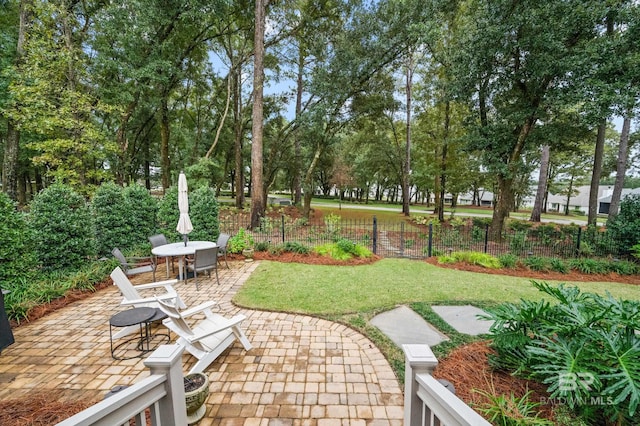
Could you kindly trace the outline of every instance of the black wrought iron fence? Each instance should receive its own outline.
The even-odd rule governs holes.
[[[294,242],[313,247],[345,238],[369,248],[372,252],[382,257],[424,258],[464,250],[483,252],[498,256],[502,254],[510,253],[521,257],[532,256],[569,258],[586,256],[605,257],[620,257],[625,250],[609,237],[606,232],[575,225],[563,225],[545,224],[533,227],[529,222],[519,226],[506,227],[500,239],[491,238],[487,224],[467,223],[456,226],[436,224],[421,225],[411,222],[379,222],[375,217],[371,220],[359,219],[341,219],[337,221],[312,223],[302,219],[294,219],[283,216],[278,218],[264,218],[259,227],[250,231],[256,242],[265,242],[276,245],[288,242]],[[220,230],[234,235],[240,228],[249,228],[249,219],[242,215],[220,217]]]

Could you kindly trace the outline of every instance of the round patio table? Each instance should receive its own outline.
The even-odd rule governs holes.
[[[182,242],[174,243],[158,246],[152,249],[152,254],[159,257],[178,257],[179,261],[179,279],[183,280],[185,275],[184,270],[185,264],[184,260],[185,256],[194,255],[197,250],[212,248],[216,247],[216,243],[209,241],[188,241],[186,245]]]
[[[141,357],[144,353],[149,352],[150,330],[149,324],[151,319],[157,315],[157,309],[148,307],[138,307],[119,312],[110,318],[110,331],[111,353],[113,358],[119,360],[123,360]],[[113,344],[112,327],[128,327],[126,326],[140,325],[140,332],[139,336],[127,339],[115,346]],[[115,352],[120,348],[137,340],[136,353],[132,356],[116,356]],[[125,349],[125,353],[129,351]],[[145,341],[147,347],[145,348]]]

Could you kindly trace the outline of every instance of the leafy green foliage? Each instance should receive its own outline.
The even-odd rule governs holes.
[[[109,254],[115,246],[123,250],[131,248],[129,237],[131,231],[126,222],[128,214],[124,200],[122,188],[114,183],[110,182],[103,184],[97,189],[91,202],[91,206],[95,220],[96,238],[96,242],[98,255],[104,256]]]
[[[590,421],[601,424],[606,419],[637,419],[640,402],[640,338],[635,332],[640,326],[640,302],[633,300],[621,300],[592,293],[581,293],[577,287],[553,286],[546,283],[533,281],[533,285],[555,303],[542,300],[535,302],[522,300],[519,304],[506,303],[494,308],[488,308],[486,318],[495,321],[491,329],[493,340],[492,345],[498,355],[491,361],[497,366],[514,370],[518,373],[530,375],[546,384],[552,398],[561,398],[580,415],[589,417]],[[590,404],[594,400],[604,402],[600,405]]]
[[[101,185],[96,191],[91,204],[96,226],[96,236],[98,255],[104,256],[109,254],[115,246],[123,250],[129,250],[140,246],[146,243],[148,236],[154,233],[155,227],[157,204],[155,200],[144,187],[135,185],[124,188],[110,182]]]
[[[640,195],[633,195],[624,198],[620,204],[620,212],[615,218],[607,223],[607,232],[613,240],[618,242],[620,248],[623,253],[630,253],[632,247],[640,241]]]
[[[300,254],[307,254],[310,252],[310,248],[300,243],[294,242],[286,242],[282,244],[278,247],[281,247],[284,252],[290,252]]]
[[[510,253],[506,253],[498,256],[498,259],[502,267],[511,269],[516,267],[518,263],[518,257],[514,254]]]
[[[491,269],[499,269],[502,265],[499,259],[489,254],[479,252],[467,251],[460,251],[458,252],[453,252],[447,256],[441,256],[437,259],[439,263],[448,263],[465,262],[470,264],[482,266]]]
[[[373,254],[366,247],[356,244],[349,240],[342,238],[333,243],[330,243],[314,247],[315,252],[321,255],[325,255],[337,260],[347,260],[353,257],[369,257]]]
[[[169,242],[174,241],[178,241],[183,237],[176,231],[176,227],[179,218],[178,199],[178,190],[177,186],[173,186],[165,190],[165,194],[159,202],[158,207],[157,221],[158,231],[166,236]]]
[[[204,240],[215,241],[219,233],[219,206],[213,189],[208,187],[201,187],[190,193],[189,199],[190,205],[189,215],[193,225],[193,231],[189,234],[189,238],[195,240]]]
[[[534,271],[544,271],[548,270],[547,258],[536,256],[529,256],[524,259],[523,262],[528,268]]]
[[[43,304],[64,296],[67,291],[72,290],[94,291],[96,285],[104,280],[117,264],[117,260],[111,259],[106,261],[100,261],[88,262],[76,271],[72,272],[66,271],[46,271],[31,278],[21,277],[12,281],[3,283],[3,287],[11,291],[5,295],[5,307],[8,317],[19,322],[27,318],[31,310],[39,305]]]
[[[137,247],[148,242],[147,238],[156,233],[156,226],[158,207],[158,202],[145,187],[133,184],[124,188],[123,192],[127,213],[126,221],[129,229],[131,245],[125,247],[132,248]]]
[[[254,246],[254,241],[253,236],[249,233],[242,227],[238,232],[229,239],[228,245],[228,249],[229,253],[233,253],[237,254],[242,252],[243,250],[255,247]]]
[[[15,203],[10,200],[5,193],[0,193],[0,282],[5,286],[7,282],[13,280],[18,277],[26,275],[35,268],[37,264],[35,253],[33,250],[31,229],[27,225],[24,215],[16,210]]]
[[[36,255],[43,268],[49,270],[72,268],[77,268],[96,254],[95,243],[95,231],[93,219],[90,210],[83,197],[73,191],[70,187],[60,184],[55,184],[38,193],[32,203],[29,224],[34,233]]]
[[[542,404],[539,402],[534,402],[529,399],[534,391],[529,391],[521,397],[516,397],[513,392],[509,396],[496,394],[480,390],[473,390],[476,392],[483,395],[489,399],[489,403],[478,408],[493,425],[508,426],[526,426],[530,425],[535,426],[540,426],[553,425],[554,423],[549,420],[540,417],[538,407]]]

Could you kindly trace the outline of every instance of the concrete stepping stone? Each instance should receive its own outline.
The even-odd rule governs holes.
[[[425,321],[421,316],[406,306],[402,306],[380,314],[371,319],[370,323],[378,328],[399,347],[403,344],[427,344],[430,346],[435,346],[443,341],[450,340],[447,336],[443,334],[430,324]]]
[[[430,306],[437,314],[457,331],[465,334],[477,336],[477,335],[489,333],[489,330],[492,324],[492,321],[482,320],[476,317],[480,314],[486,314],[486,312],[478,308],[471,305],[453,306],[437,306]]]

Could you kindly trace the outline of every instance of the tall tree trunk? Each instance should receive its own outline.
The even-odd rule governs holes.
[[[307,169],[303,183],[304,194],[303,199],[303,215],[306,219],[310,219],[310,207],[311,201],[313,194],[313,178],[315,171],[317,165],[321,156],[323,150],[321,145],[318,145],[313,158],[308,169]]]
[[[597,224],[598,205],[598,195],[599,184],[601,177],[603,161],[605,140],[606,120],[602,120],[598,128],[594,157],[592,176],[590,186],[588,213],[587,225],[589,226]]]
[[[9,119],[7,122],[7,133],[5,143],[3,159],[2,182],[2,188],[9,198],[15,201],[18,201],[18,189],[17,185],[18,175],[18,158],[19,152],[20,132],[13,120]],[[30,19],[31,1],[27,0],[21,0],[20,5],[19,30],[16,51],[15,63],[18,68],[24,54],[24,44]]]
[[[626,174],[628,154],[628,146],[631,120],[629,116],[624,116],[623,125],[620,140],[618,153],[616,178],[610,205],[608,216],[608,221],[613,220],[619,212],[619,208],[624,181],[625,174]]]
[[[405,216],[410,216],[410,193],[411,151],[411,119],[412,97],[413,60],[413,54],[409,52],[406,70],[406,144],[405,161],[403,174],[402,189],[403,206],[402,211]]]
[[[220,135],[228,114],[231,99],[232,77],[232,69],[227,76],[227,83],[226,87],[227,93],[227,97],[224,111],[217,129],[214,140],[211,146],[205,155],[205,158],[209,159],[213,152],[219,140]]]
[[[161,179],[162,183],[163,191],[167,189],[171,184],[170,174],[171,170],[170,169],[171,165],[169,153],[169,142],[170,134],[168,114],[168,103],[167,96],[163,94],[161,101],[159,114],[160,114],[159,121],[161,137],[161,153],[162,175]]]
[[[570,205],[570,201],[572,196],[573,190],[574,179],[574,175],[572,174],[570,178],[568,188],[566,202],[564,210],[564,215],[567,216],[569,215]]]
[[[264,55],[265,51],[264,42],[266,0],[256,0],[255,11],[254,62],[253,91],[252,126],[251,175],[252,186],[251,203],[251,220],[250,224],[251,228],[257,228],[260,224],[260,220],[265,214],[265,204],[263,182],[263,95],[264,73]]]
[[[245,199],[244,186],[244,179],[245,179],[242,154],[243,148],[243,122],[242,109],[241,74],[240,72],[234,72],[234,90],[233,94],[234,98],[234,124],[235,168],[235,206],[241,210],[244,206]]]
[[[550,145],[543,145],[542,150],[539,177],[536,195],[533,209],[531,214],[530,221],[535,222],[540,222],[546,192],[550,155]]]
[[[300,127],[294,131],[294,156],[295,160],[293,181],[292,185],[292,189],[294,197],[294,205],[300,205],[302,196],[301,184],[302,164],[301,138],[300,134]],[[303,79],[304,65],[304,54],[302,48],[299,46],[298,69],[297,76],[296,95],[295,116],[299,120],[302,110]]]

